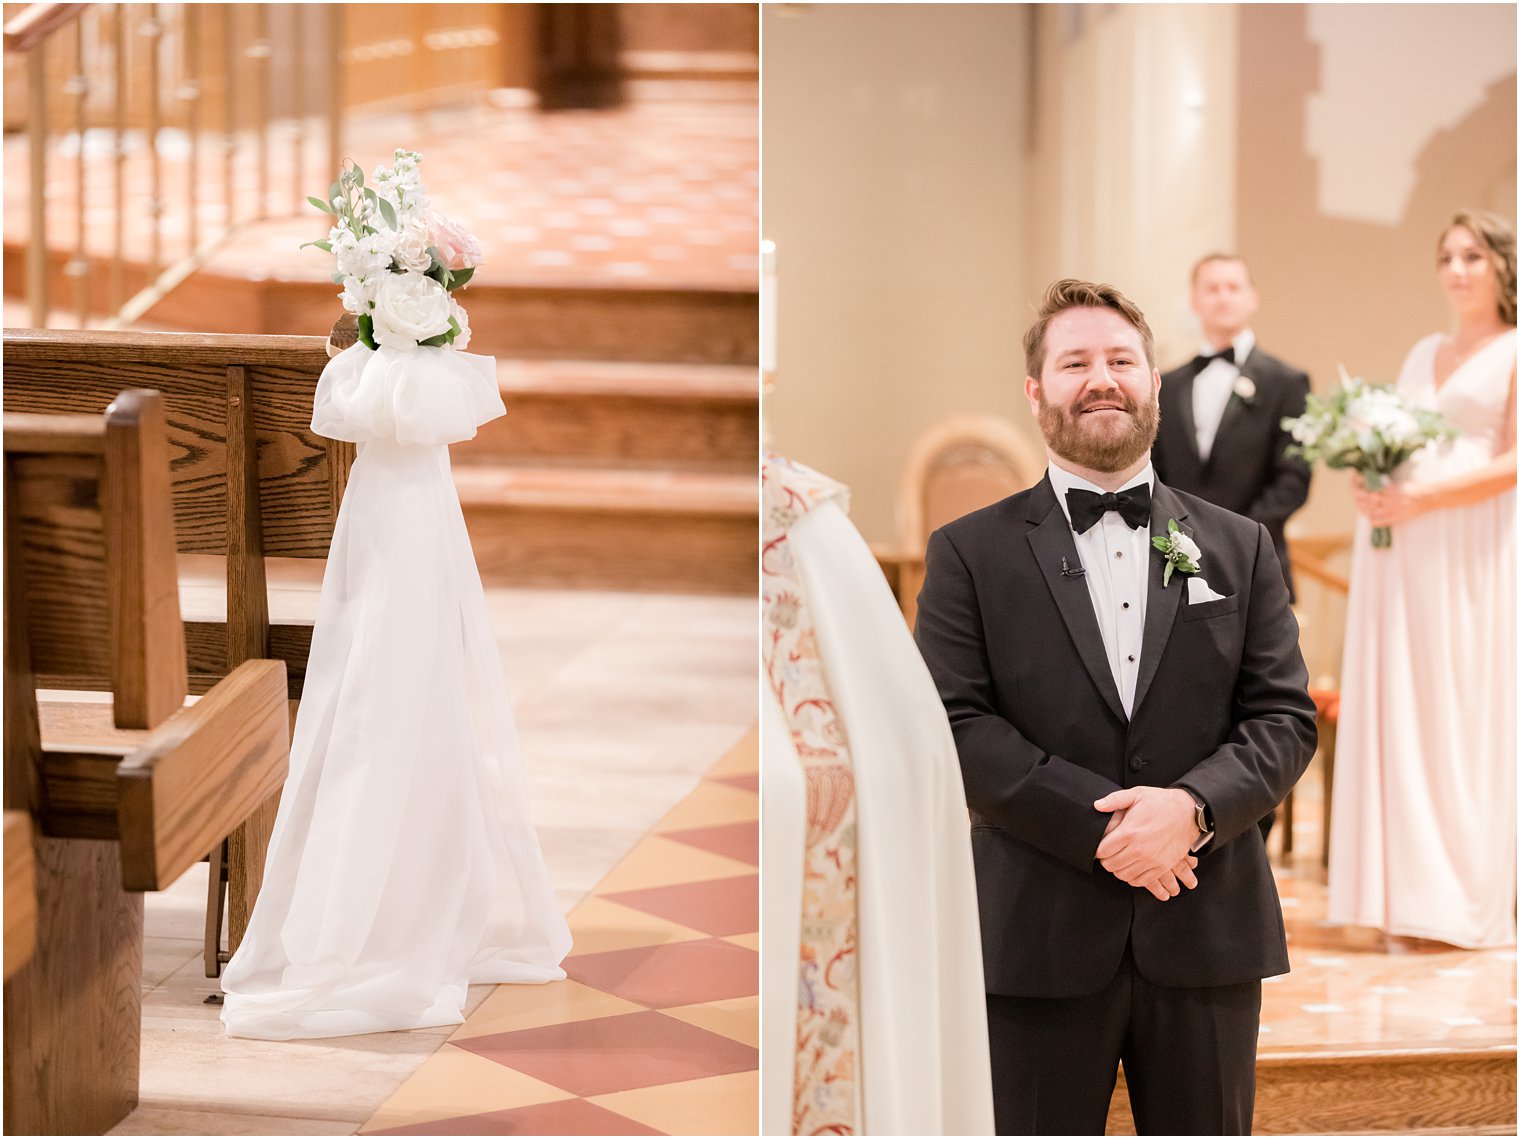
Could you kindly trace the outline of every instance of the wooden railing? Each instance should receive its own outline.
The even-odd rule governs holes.
[[[323,84],[313,91],[308,64],[314,49],[342,42],[342,9],[336,5],[282,5],[276,21],[268,4],[35,4],[9,19],[5,25],[7,129],[21,128],[28,138],[29,179],[26,290],[32,326],[47,327],[53,308],[72,308],[82,328],[101,312],[105,328],[130,325],[251,221],[296,215],[319,174],[305,158],[314,118],[325,123],[328,170],[340,165],[342,53],[329,50],[316,74]],[[270,185],[271,147],[288,146],[294,160],[289,185]],[[75,199],[63,218],[53,200]],[[71,179],[71,195],[54,180]]]

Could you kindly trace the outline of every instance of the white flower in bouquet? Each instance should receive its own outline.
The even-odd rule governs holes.
[[[398,218],[405,219],[417,211],[426,209],[429,203],[418,169],[421,155],[398,147],[394,152],[395,166],[388,168],[382,165],[376,168],[373,175],[376,193],[395,208]]]
[[[1409,405],[1393,388],[1372,386],[1342,371],[1342,385],[1323,398],[1310,394],[1303,416],[1282,419],[1281,425],[1296,440],[1288,451],[1312,462],[1318,461],[1333,469],[1351,469],[1360,473],[1367,488],[1374,491],[1422,447],[1455,433],[1434,411]],[[1388,527],[1375,527],[1371,538],[1375,548],[1388,548],[1393,537]]]
[[[404,222],[401,229],[396,233],[393,251],[393,265],[401,271],[425,274],[433,264],[428,225],[424,219],[414,216]]]
[[[441,284],[418,273],[389,273],[381,278],[374,297],[373,330],[375,340],[383,346],[405,349],[415,348],[421,342],[446,333],[450,330],[451,307],[455,304]]]
[[[459,332],[453,341],[453,346],[460,351],[467,349],[471,338],[471,331],[466,309],[450,296],[451,314],[459,328]]]
[[[342,303],[345,310],[356,315],[368,315],[372,310],[376,284],[376,278],[364,279],[350,276],[344,278],[344,290],[342,296]]]
[[[337,270],[333,280],[344,287],[341,298],[344,309],[358,316],[358,342],[366,348],[467,347],[470,341],[469,319],[452,294],[468,284],[484,257],[478,241],[460,224],[432,211],[418,169],[421,155],[398,147],[393,167],[377,166],[373,173],[374,186],[366,186],[364,171],[347,160],[326,200],[310,196],[309,203],[336,219],[326,240],[307,242],[334,255]]]

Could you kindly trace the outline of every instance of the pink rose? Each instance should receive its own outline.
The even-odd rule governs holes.
[[[429,218],[430,240],[443,264],[451,270],[477,267],[483,263],[483,252],[477,239],[461,225],[440,214],[434,214]]]

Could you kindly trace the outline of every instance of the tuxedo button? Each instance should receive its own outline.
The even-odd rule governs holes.
[[[1129,757],[1128,766],[1131,771],[1138,772],[1145,766],[1143,759],[1137,755]]]
[[[1130,663],[1135,662],[1136,658],[1133,654],[1129,654],[1127,658]]]

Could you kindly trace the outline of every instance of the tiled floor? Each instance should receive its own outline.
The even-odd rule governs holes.
[[[364,1126],[363,1134],[755,1134],[758,1108],[758,794],[733,783],[757,773],[758,735],[751,730],[569,916],[576,947],[566,962],[568,981],[544,987],[497,988]]]
[[[480,105],[427,115],[364,116],[349,121],[343,151],[367,170],[389,160],[396,145],[423,152],[422,173],[436,208],[463,222],[480,238],[487,257],[476,283],[588,286],[627,285],[753,289],[758,262],[758,112],[755,103],[658,103],[608,111],[540,112]],[[325,235],[326,222],[303,198],[322,193],[337,172],[328,172],[325,135],[314,125],[303,153],[299,188],[290,123],[275,124],[267,175],[269,215],[215,254],[208,268],[281,280],[327,280],[332,258],[299,244]],[[98,206],[113,198],[114,176],[106,136],[91,133],[84,148],[87,250],[93,257],[109,257],[115,248],[111,212]],[[48,235],[51,248],[75,250],[78,141],[61,138],[48,168]],[[4,228],[6,242],[26,242],[28,222],[28,140],[20,134],[5,139]],[[150,166],[139,143],[127,151],[128,259],[146,261],[149,245]],[[207,139],[198,162],[201,240],[223,225],[223,179]],[[167,263],[189,251],[189,212],[176,204],[163,218],[163,253]],[[189,182],[184,140],[165,131],[163,185],[176,196]],[[245,139],[238,160],[238,219],[254,215],[256,147]]]
[[[754,875],[753,859],[731,858],[670,837],[647,878],[628,877],[623,866],[641,866],[651,829],[682,831],[753,821],[756,795],[703,777],[754,722],[755,603],[747,598],[493,589],[486,593],[513,697],[527,770],[532,811],[556,893],[567,913],[574,908],[577,963],[591,969],[601,953],[688,939],[754,955],[744,937],[718,938],[622,903],[586,896],[604,878],[620,891],[679,882],[689,865],[692,880]],[[573,1096],[453,1043],[434,1061],[455,1028],[308,1041],[270,1042],[226,1039],[200,961],[206,878],[203,863],[168,890],[147,896],[141,1104],[112,1134],[352,1134],[425,1065],[429,1079],[474,1066],[523,1090],[513,1107]],[[558,1001],[571,1000],[577,1017],[605,1016],[653,1006],[575,980],[554,986],[516,988],[508,1028],[543,1027],[567,1020]],[[662,1008],[661,1020],[733,1045],[755,991],[753,983]],[[270,559],[272,616],[311,616],[320,564]],[[181,605],[187,615],[213,612],[221,592],[214,559],[186,559]],[[752,1072],[694,1080],[678,1110],[700,1112],[738,1097],[723,1081],[754,1079]],[[467,1077],[449,1091],[452,1115],[485,1114],[503,1107],[500,1095]],[[624,1088],[576,1108],[588,1119],[622,1113],[607,1105],[614,1096],[633,1097],[632,1110],[679,1130],[668,1101],[640,1107],[638,1091]],[[467,1012],[503,1009],[488,985],[470,991]]]
[[[1288,931],[1291,973],[1267,981],[1263,989],[1261,1057],[1295,1052],[1430,1047],[1472,1048],[1516,1043],[1516,957],[1514,949],[1473,951],[1412,939],[1387,939],[1376,930],[1324,926],[1327,895],[1324,871],[1319,864],[1321,773],[1318,760],[1298,788],[1294,853],[1289,866],[1279,866],[1276,874]]]

